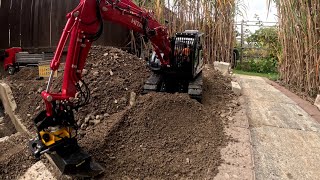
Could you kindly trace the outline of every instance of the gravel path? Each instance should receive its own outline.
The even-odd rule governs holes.
[[[247,103],[247,110],[253,147],[255,167],[254,167],[256,179],[318,179],[320,176],[320,172],[317,167],[320,165],[320,125],[295,102],[269,84],[263,79],[259,77],[244,76],[240,75],[240,83],[242,87],[245,100]]]

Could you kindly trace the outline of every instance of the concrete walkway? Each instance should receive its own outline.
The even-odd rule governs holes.
[[[260,180],[269,179],[320,179],[320,125],[307,113],[292,100],[269,84],[263,79],[259,77],[255,77],[240,75],[238,77],[242,89],[242,93],[247,103],[246,107],[253,149],[254,168],[255,178]]]

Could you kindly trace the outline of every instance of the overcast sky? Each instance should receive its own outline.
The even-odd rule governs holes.
[[[236,18],[237,23],[238,22],[241,22],[241,20],[250,21],[256,21],[256,18],[255,20],[254,16],[256,13],[260,18],[260,20],[264,22],[277,22],[277,11],[275,6],[273,3],[271,6],[268,15],[268,9],[267,0],[243,0],[246,6],[246,13],[244,13],[244,17],[238,15]],[[250,31],[254,32],[259,27],[249,27],[251,26],[247,27]],[[267,23],[264,24],[267,25],[267,24]],[[271,25],[272,24],[268,24],[269,25]]]
[[[269,13],[268,17],[267,15],[268,13],[268,9],[267,0],[243,0],[245,4],[247,9],[245,17],[237,16],[237,21],[241,21],[242,19],[247,20],[255,20],[254,17],[255,14],[259,15],[261,21],[277,21],[277,16],[276,18],[277,12],[276,8],[274,4],[272,4]]]

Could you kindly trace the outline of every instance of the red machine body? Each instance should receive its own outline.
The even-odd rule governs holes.
[[[42,154],[48,152],[55,152],[49,154],[55,163],[63,173],[73,175],[93,176],[102,172],[102,168],[95,163],[92,163],[91,157],[78,146],[75,136],[72,135],[72,129],[76,132],[77,126],[74,119],[73,110],[78,108],[87,103],[90,93],[81,77],[87,56],[93,41],[97,39],[102,32],[102,28],[103,20],[111,21],[122,25],[136,32],[143,34],[151,41],[158,58],[161,62],[161,66],[170,67],[170,61],[171,45],[168,36],[167,29],[156,21],[150,12],[148,12],[135,5],[131,0],[80,0],[79,5],[71,12],[67,16],[68,20],[59,42],[54,56],[51,62],[51,73],[46,90],[40,93],[45,103],[46,110],[41,112],[34,120],[38,133],[38,137],[30,142],[29,146],[34,155],[38,157]],[[57,93],[50,92],[53,74],[59,67],[63,50],[69,40],[68,50],[65,64],[63,82],[61,92]]]
[[[5,50],[5,55],[6,53],[4,60],[4,69],[7,70],[9,70],[7,69],[11,66],[15,66],[16,60],[16,56],[15,58],[16,53],[22,52],[22,49],[19,47],[12,47],[14,48],[10,48]]]
[[[170,66],[170,61],[169,57],[171,52],[167,29],[156,21],[150,13],[134,4],[131,0],[80,0],[80,4],[71,12],[67,16],[68,20],[60,40],[54,57],[51,63],[51,67],[52,71],[56,71],[59,67],[62,51],[65,46],[68,39],[70,38],[70,42],[68,48],[68,52],[65,65],[64,80],[63,78],[62,92],[57,94],[55,93],[50,93],[50,82],[47,89],[41,93],[46,105],[47,116],[53,116],[51,101],[69,101],[70,98],[74,98],[77,91],[75,86],[81,78],[81,74],[84,67],[87,56],[95,36],[98,32],[103,20],[111,21],[122,25],[130,29],[145,35],[151,42],[157,55],[160,60],[162,66]]]

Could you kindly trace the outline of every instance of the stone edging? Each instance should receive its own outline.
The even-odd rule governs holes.
[[[10,86],[2,81],[0,81],[0,98],[4,107],[6,115],[7,114],[8,114],[11,120],[14,125],[16,130],[19,132],[25,133],[29,135],[30,135],[30,133],[27,129],[21,122],[21,117],[17,115],[15,111],[16,111],[17,107],[16,103],[14,99],[13,94],[11,90]]]

